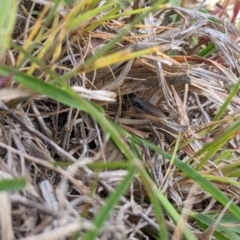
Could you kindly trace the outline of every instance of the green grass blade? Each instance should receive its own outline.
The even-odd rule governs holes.
[[[216,141],[205,145],[197,154],[198,155],[202,154],[202,153],[206,152],[204,157],[202,158],[200,162],[196,168],[196,170],[200,170],[212,156],[214,156],[219,149],[231,139],[232,139],[235,134],[239,132],[240,126],[240,119],[239,119],[223,133],[218,138]]]
[[[221,219],[213,235],[218,239],[226,240],[231,239],[240,239],[239,230],[237,227],[233,227],[234,225],[237,226],[238,222],[234,221],[232,221],[229,219],[226,221],[223,220],[225,219]],[[195,220],[199,227],[203,229],[203,230],[207,229],[210,225],[214,223],[215,219],[213,219],[206,214],[193,214],[192,216]],[[225,226],[223,225],[224,223],[230,226]]]
[[[138,168],[142,178],[145,187],[152,204],[155,212],[156,216],[160,217],[160,221],[163,218],[162,213],[161,207],[159,207],[159,202],[164,209],[169,215],[173,221],[177,224],[181,219],[177,211],[161,192],[157,187],[156,185],[149,176],[146,172],[145,170],[140,168]],[[196,239],[194,235],[189,229],[186,225],[184,229],[183,228],[183,233],[187,240],[194,240]],[[149,144],[154,146],[160,150],[160,149],[151,143],[149,142],[138,137],[137,137],[132,136],[132,141],[137,143],[138,144],[143,140],[142,143],[147,144],[145,145],[149,146]],[[165,234],[165,233],[160,232],[160,236],[166,235]],[[170,156],[168,153],[168,158],[170,161]],[[165,227],[165,222],[160,224],[164,224],[163,227]],[[162,238],[165,239],[167,238]]]
[[[216,187],[206,179],[200,175],[197,171],[193,169],[189,166],[176,157],[174,160],[174,165],[190,178],[194,180],[196,182],[206,191],[223,205],[225,206],[226,204],[230,202],[230,199],[225,195]],[[150,142],[144,139],[138,138],[140,137],[135,137],[138,141],[142,141],[142,143],[147,145],[150,148],[163,156],[168,159],[171,160],[171,155],[165,152]],[[238,206],[233,203],[232,202],[228,209],[232,212],[234,216],[240,220],[240,210]]]
[[[92,223],[96,226],[96,229],[92,231],[91,230],[86,233],[81,239],[86,240],[95,240],[103,225],[114,208],[126,191],[130,185],[135,173],[136,169],[135,167],[131,167],[129,170],[128,174],[124,179],[117,187],[114,193],[112,193],[106,201],[105,204],[99,211],[96,215]]]
[[[0,191],[9,191],[23,189],[27,184],[27,180],[24,178],[16,178],[14,179],[5,179],[0,181]]]
[[[75,28],[83,22],[90,19],[94,16],[98,15],[98,14],[107,11],[105,10],[110,10],[111,8],[115,3],[114,2],[110,2],[110,3],[104,5],[100,7],[94,8],[96,9],[89,10],[84,13],[78,17],[74,20],[71,21],[68,26],[69,30]]]
[[[35,77],[26,75],[25,73],[17,72],[13,77],[14,80],[28,87],[33,90],[46,95],[62,103],[74,108],[85,111],[91,115],[102,127],[105,130],[109,133],[112,139],[118,147],[121,152],[125,155],[127,159],[131,160],[134,159],[134,156],[119,133],[111,122],[104,117],[102,109],[97,105],[84,99],[79,96],[72,90],[70,90],[74,92],[71,95],[65,91],[49,83],[40,80]],[[10,68],[4,67],[0,67],[0,75],[6,76],[13,72]]]
[[[210,56],[212,53],[216,51],[216,48],[214,44],[210,44],[210,45],[203,49],[198,55],[198,56],[206,58]]]
[[[230,103],[235,95],[236,95],[239,89],[240,85],[240,79],[238,79],[237,83],[233,86],[227,98],[223,104],[222,105],[218,112],[214,118],[213,121],[216,121],[220,119]]]
[[[150,199],[153,206],[154,212],[156,216],[157,221],[159,225],[159,236],[161,236],[161,239],[167,239],[167,230],[165,222],[164,216],[160,202],[154,192],[155,191],[147,190],[148,191],[148,195]],[[147,176],[145,180],[144,181],[146,190],[147,189],[152,189],[150,188],[148,186],[156,185],[152,181],[154,179],[151,175],[150,170],[149,172],[148,168],[143,168],[139,167],[142,169],[143,173],[140,175],[144,176],[147,174],[151,179],[152,180],[150,181]],[[139,160],[141,159],[143,161],[142,157],[136,146],[135,142],[130,138],[129,141],[131,147],[133,151]]]
[[[17,72],[13,77],[13,79],[22,84],[26,86],[34,91],[50,96],[56,100],[62,103],[84,111],[88,111],[88,101],[81,98],[72,90],[71,89],[72,93],[71,95],[64,89],[59,88],[54,85],[53,84],[42,81],[35,77],[26,75],[26,74],[21,72]],[[0,74],[3,75],[8,75],[12,72],[13,72],[10,68],[6,67],[0,67]],[[97,113],[102,115],[103,111],[98,105],[91,103],[91,106],[95,106]],[[73,100],[73,95],[75,95],[75,100]]]
[[[93,56],[86,60],[85,64],[87,65],[85,66],[90,66],[96,61],[100,58],[108,51],[112,49],[117,43],[121,41],[123,37],[129,33],[135,26],[137,24],[143,20],[149,13],[155,11],[153,10],[158,10],[162,7],[160,4],[165,1],[157,0],[156,0],[147,11],[136,18],[132,23],[125,26],[115,37],[104,46]],[[74,69],[63,76],[63,79],[68,79],[78,73],[78,69]]]
[[[51,3],[53,3],[53,5],[50,9],[47,15],[46,19],[46,23],[50,23],[53,18],[55,15],[57,11],[57,9],[61,4],[63,1],[61,0],[55,0]]]
[[[18,6],[18,1],[14,0],[5,0],[1,1],[0,2],[0,58],[4,52],[8,47],[10,45],[11,35],[14,28],[14,24],[15,24]]]

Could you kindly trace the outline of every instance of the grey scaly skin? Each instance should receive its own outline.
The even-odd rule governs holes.
[[[140,98],[130,95],[129,98],[131,105],[135,111],[139,112],[140,113],[149,115],[161,118],[163,121],[162,123],[158,122],[155,125],[161,129],[159,130],[163,133],[167,140],[171,142],[175,140],[176,137],[173,137],[180,132],[185,131],[186,129],[186,127],[173,122],[168,119],[166,115],[153,105],[150,103]]]

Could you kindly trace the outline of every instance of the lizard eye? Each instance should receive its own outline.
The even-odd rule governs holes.
[[[141,109],[145,108],[144,107],[142,103],[137,103],[137,107]]]
[[[131,97],[131,99],[130,99],[132,104],[134,104],[132,105],[136,107],[135,108],[139,109],[137,110],[142,110],[146,109],[146,106],[144,105],[146,105],[144,101],[145,100],[142,100],[136,97]]]

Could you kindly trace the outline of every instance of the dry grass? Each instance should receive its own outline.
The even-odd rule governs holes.
[[[72,30],[64,33],[60,28],[63,18],[74,9],[70,5],[60,12],[51,27],[41,35],[41,41],[37,42],[35,37],[36,44],[31,54],[41,59],[42,63],[60,76],[70,73],[67,83],[83,97],[90,99],[102,107],[107,118],[114,121],[131,133],[147,139],[167,152],[173,154],[177,141],[169,142],[157,126],[158,122],[165,121],[184,126],[188,129],[180,134],[181,140],[177,148],[176,156],[194,169],[204,156],[197,154],[207,144],[216,142],[220,135],[239,118],[240,97],[238,93],[234,96],[222,115],[215,117],[227,99],[231,88],[236,84],[240,74],[239,59],[240,54],[239,41],[240,31],[225,18],[214,16],[214,20],[203,12],[177,7],[165,7],[149,15],[107,53],[113,54],[120,50],[123,58],[134,52],[157,46],[155,53],[120,62],[109,65],[100,58],[100,63],[107,66],[98,69],[98,65],[84,65],[85,61],[105,46],[134,16],[121,16],[98,25],[97,19],[90,19]],[[40,95],[19,85],[9,79],[1,78],[0,151],[0,179],[9,179],[24,175],[28,180],[27,187],[20,191],[0,193],[0,203],[1,239],[81,239],[86,231],[95,228],[92,220],[104,204],[106,199],[127,174],[128,170],[124,166],[125,157],[102,130],[98,123],[85,112],[69,107],[50,98],[50,96]],[[137,147],[145,166],[149,170],[157,187],[177,210],[185,209],[182,215],[197,238],[213,239],[212,232],[216,226],[209,226],[208,232],[203,232],[192,218],[190,213],[226,212],[221,204],[191,179],[182,174],[170,161],[146,146]],[[103,226],[98,239],[157,239],[159,226],[142,180],[137,173],[126,194],[122,197]],[[238,180],[239,156],[239,136],[237,131],[198,172],[207,178],[238,205],[240,192]],[[38,5],[34,7],[25,5],[28,1],[21,1],[18,19],[12,39],[26,50],[30,45],[30,36],[37,27],[39,32],[43,21],[31,15],[33,10],[42,12],[42,17],[47,14],[47,9]],[[24,57],[15,48],[9,48],[4,60],[6,65],[11,66],[47,82],[52,82],[49,74],[42,66],[35,64],[28,58],[22,61]],[[166,120],[136,112],[129,102],[128,94],[133,94],[152,103],[166,115]],[[165,221],[170,239],[181,239],[183,226],[175,225],[166,215]],[[202,50],[212,44],[216,47],[215,51],[203,54]],[[53,43],[46,52],[43,47],[51,37]],[[115,163],[117,167],[104,167],[104,163]],[[171,16],[178,14],[179,20],[174,23]],[[124,9],[132,9],[131,5],[126,5]],[[104,17],[98,14],[100,20]]]

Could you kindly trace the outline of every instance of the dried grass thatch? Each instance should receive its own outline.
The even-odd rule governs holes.
[[[106,116],[134,134],[150,140],[168,152],[173,153],[174,144],[166,140],[161,130],[157,127],[159,122],[166,121],[171,122],[188,128],[181,134],[182,140],[177,155],[185,162],[207,143],[214,141],[233,120],[239,117],[240,98],[237,94],[228,106],[224,117],[219,121],[214,121],[214,117],[227,98],[231,88],[237,81],[240,74],[239,63],[239,32],[227,19],[217,18],[213,21],[208,15],[197,10],[190,10],[177,7],[168,7],[150,15],[121,41],[112,52],[123,49],[138,50],[153,46],[159,46],[159,51],[154,55],[149,55],[72,77],[68,83],[83,96],[95,101],[104,108]],[[124,159],[123,155],[103,134],[96,121],[83,112],[65,106],[45,96],[34,96],[26,101],[16,110],[11,109],[13,99],[10,95],[9,91],[1,96],[9,96],[0,108],[5,111],[0,115],[0,153],[2,160],[0,164],[0,177],[4,179],[19,176],[27,176],[29,180],[27,188],[19,192],[0,194],[0,207],[1,229],[1,239],[68,239],[77,231],[82,232],[89,229],[94,229],[91,219],[105,203],[105,199],[114,189],[126,174],[128,170],[113,170],[105,169],[99,172],[88,167],[89,163],[107,162]],[[99,239],[131,239],[147,239],[147,236],[155,236],[159,228],[140,178],[136,175],[135,179],[126,195],[121,200],[103,228]],[[191,180],[177,172],[174,166],[169,166],[168,160],[145,147],[140,150],[145,164],[154,175],[156,183],[166,197],[172,201],[173,205],[200,212],[221,208],[214,199]],[[71,32],[63,42],[61,56],[56,64],[56,72],[61,75],[76,67],[88,57],[97,52],[129,21],[129,17],[122,17],[115,21],[110,21],[87,34],[82,34],[81,29]],[[132,94],[151,103],[163,112],[166,118],[162,119],[136,112],[129,102],[128,94]],[[203,168],[202,174],[217,176],[223,176],[221,169],[238,158],[239,135],[228,143],[227,149],[235,150],[231,162],[223,161],[218,167],[211,161]],[[34,27],[35,19],[30,19],[20,10],[16,29],[13,36],[17,43],[24,44],[25,33]],[[239,199],[239,187],[217,182],[215,184],[238,203]],[[208,45],[213,43],[217,50],[207,58],[198,56],[203,44]],[[175,225],[166,219],[169,234],[175,234],[173,239],[178,239]],[[42,60],[50,66],[54,50],[54,45]],[[68,167],[54,167],[53,161],[65,161],[73,164]],[[48,74],[35,69],[34,75],[42,79],[48,80]],[[190,229],[198,236],[202,236],[195,224],[189,220]],[[12,64],[17,54],[13,49],[6,61]],[[171,16],[177,14],[182,18],[176,23],[171,23]],[[41,48],[40,42],[32,54],[35,55]],[[27,69],[31,61],[27,60],[22,69]],[[17,99],[30,96],[28,92],[23,96],[21,92]],[[195,158],[190,165],[195,166],[199,159]],[[187,144],[192,136],[195,140]],[[174,52],[174,57],[170,57],[170,52]]]

